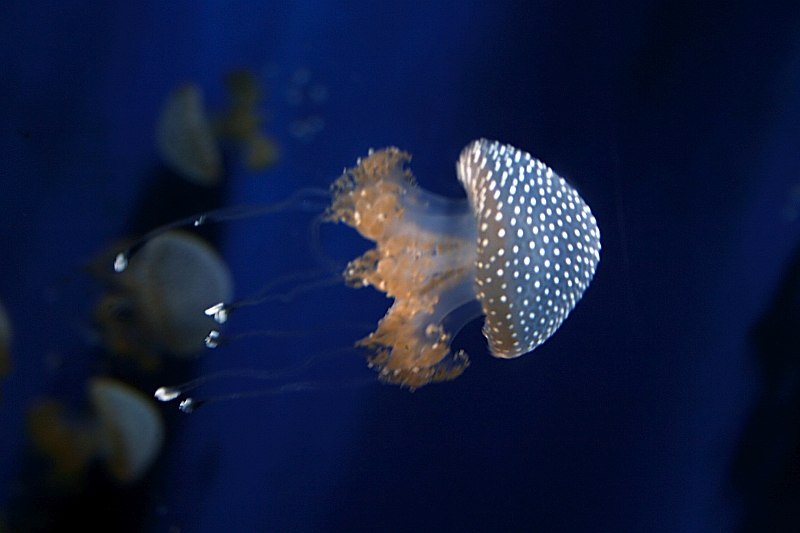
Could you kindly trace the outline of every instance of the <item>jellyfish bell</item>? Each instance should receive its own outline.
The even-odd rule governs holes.
[[[69,485],[79,481],[92,461],[100,460],[111,477],[121,484],[133,484],[141,480],[151,468],[163,445],[165,432],[163,420],[154,402],[139,391],[115,379],[100,377],[95,377],[88,382],[88,392],[93,411],[93,416],[70,417],[65,414],[63,406],[54,400],[49,400],[33,405],[28,414],[28,427],[34,445],[52,461],[54,478],[58,482]]]
[[[116,289],[106,295],[98,306],[97,316],[113,351],[139,354],[165,353],[177,357],[195,357],[205,350],[204,340],[209,333],[219,326],[203,312],[217,302],[230,300],[233,293],[232,277],[225,262],[213,248],[201,238],[187,231],[171,230],[162,233],[145,242],[131,259],[124,272],[113,278]]]
[[[149,470],[162,448],[165,432],[163,420],[153,401],[137,390],[119,381],[109,378],[98,377],[90,380],[89,395],[100,427],[99,438],[99,446],[109,472],[121,483],[132,483],[141,479]]]
[[[128,271],[132,283],[137,289],[138,306],[142,309],[145,319],[169,352],[179,356],[192,356],[203,350],[204,345],[202,341],[211,329],[212,323],[204,314],[204,310],[216,302],[229,300],[233,293],[232,278],[226,264],[213,248],[199,237],[187,232],[168,232],[148,242],[138,254]]]
[[[161,111],[156,128],[156,138],[158,150],[165,164],[176,173],[189,182],[205,187],[212,187],[218,185],[223,175],[222,155],[210,121],[206,112],[202,89],[194,84],[188,83],[178,87],[170,94]]]
[[[429,383],[454,379],[469,366],[468,354],[450,348],[454,336],[467,322],[484,314],[484,331],[492,356],[511,359],[532,351],[554,334],[581,298],[593,278],[600,256],[600,234],[594,215],[577,191],[545,164],[515,147],[482,139],[465,146],[455,167],[468,198],[460,200],[443,198],[419,188],[407,166],[411,155],[396,148],[372,151],[333,183],[324,221],[345,223],[376,246],[348,263],[342,275],[346,284],[354,288],[372,286],[394,301],[374,331],[355,344],[369,351],[368,364],[377,371],[380,381],[414,389]],[[261,213],[275,213],[297,205],[302,195],[263,209]],[[184,391],[178,387],[163,395],[163,399],[174,399]],[[234,218],[223,213],[212,213],[214,220]],[[215,312],[228,309],[226,303],[214,308]]]
[[[457,166],[459,180],[466,189],[478,230],[475,293],[487,317],[483,330],[494,357],[513,358],[531,352],[554,334],[581,298],[593,279],[600,257],[600,231],[591,210],[575,189],[546,165],[529,154],[511,146],[481,139],[470,144],[463,150]]]

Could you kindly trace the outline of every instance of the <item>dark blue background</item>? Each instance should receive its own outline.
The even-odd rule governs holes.
[[[243,65],[257,73],[267,90],[267,130],[281,146],[281,161],[270,171],[250,176],[233,161],[227,203],[271,203],[304,186],[325,187],[369,148],[396,145],[413,153],[412,168],[423,188],[462,197],[453,166],[463,145],[478,137],[496,138],[533,153],[574,184],[594,211],[602,232],[602,257],[593,285],[559,332],[533,354],[510,362],[490,358],[476,322],[455,339],[474,363],[458,380],[409,392],[390,386],[340,387],[369,374],[352,354],[331,368],[323,390],[220,403],[175,421],[168,446],[137,517],[152,531],[369,531],[733,531],[748,508],[729,480],[732,457],[760,390],[760,376],[748,338],[749,327],[768,307],[800,229],[800,4],[791,2],[694,2],[681,0],[614,2],[308,2],[145,2],[127,6],[106,2],[4,2],[0,10],[0,294],[15,328],[14,373],[0,384],[0,503],[10,504],[24,485],[24,410],[33,399],[81,385],[93,370],[90,345],[92,292],[79,267],[120,235],[156,159],[152,130],[161,104],[174,85],[189,80],[202,85],[211,108],[224,105],[223,73]],[[279,325],[312,331],[301,339],[250,338],[207,355],[202,372],[234,367],[282,368],[350,344],[361,332],[327,325],[375,323],[389,303],[373,291],[336,287],[246,312],[231,327],[240,332]],[[303,243],[306,217],[290,214],[226,225],[220,243],[242,297],[282,274],[305,268],[292,249]],[[291,105],[285,97],[299,68],[328,90],[326,103]],[[325,248],[340,258],[353,257],[365,246],[341,228],[324,229]],[[307,143],[289,135],[293,120],[322,116],[325,128]],[[226,383],[211,390],[247,388],[249,384]]]

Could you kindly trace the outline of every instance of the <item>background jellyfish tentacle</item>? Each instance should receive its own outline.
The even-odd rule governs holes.
[[[305,188],[298,190],[285,200],[267,206],[241,206],[225,207],[184,218],[159,227],[147,233],[123,251],[116,255],[113,267],[117,273],[123,272],[127,267],[131,256],[138,252],[147,242],[169,231],[193,226],[198,227],[206,224],[230,221],[284,212],[290,210],[308,211],[315,212],[324,209],[330,197],[329,193],[322,189]]]

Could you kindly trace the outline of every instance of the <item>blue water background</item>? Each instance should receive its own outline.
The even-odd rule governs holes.
[[[800,42],[798,6],[749,2],[395,2],[206,2],[5,2],[0,8],[0,294],[14,325],[14,373],[0,384],[0,503],[10,501],[21,481],[18,468],[25,449],[24,413],[31,400],[80,385],[93,372],[90,354],[92,290],[79,268],[121,233],[144,180],[157,160],[152,130],[161,105],[173,86],[188,80],[203,86],[210,107],[224,105],[223,73],[242,66],[252,69],[266,87],[267,130],[279,143],[282,158],[274,169],[252,176],[233,161],[228,204],[272,203],[305,186],[325,187],[368,149],[394,145],[413,153],[412,169],[421,185],[449,197],[462,197],[453,165],[462,147],[477,137],[497,138],[531,152],[571,181],[593,209],[602,232],[604,250],[594,283],[559,332],[533,354],[511,361],[491,359],[475,322],[455,342],[470,353],[473,364],[458,380],[410,392],[391,386],[338,387],[371,376],[356,355],[343,356],[341,369],[334,364],[325,389],[221,403],[179,420],[144,522],[155,531],[213,532],[222,531],[733,531],[740,514],[726,474],[758,388],[758,375],[747,340],[748,327],[765,310],[800,231]],[[252,293],[271,278],[303,267],[305,218],[291,214],[225,225],[221,249],[235,277],[237,295]],[[381,317],[389,302],[373,291],[336,287],[242,313],[235,329],[370,323]],[[350,345],[360,332],[336,328],[292,340],[254,337],[208,355],[202,372],[234,367],[285,368],[314,355]],[[325,103],[293,105],[286,98],[297,75],[328,91]],[[335,228],[324,233],[326,249],[341,259],[361,252],[366,244]],[[290,134],[293,121],[321,116],[325,127],[309,141]],[[213,388],[222,392],[251,384],[226,383]]]

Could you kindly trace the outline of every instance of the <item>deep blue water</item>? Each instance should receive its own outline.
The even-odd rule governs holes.
[[[144,487],[117,495],[131,530],[200,532],[243,531],[737,531],[752,513],[750,493],[731,482],[733,458],[764,386],[749,332],[774,299],[800,232],[800,4],[743,2],[461,2],[149,2],[127,7],[106,2],[4,2],[0,9],[0,293],[14,326],[13,371],[0,385],[0,530],[35,529],[24,509],[33,500],[44,515],[53,498],[39,501],[25,425],[25,411],[36,398],[55,396],[79,410],[85,378],[105,371],[93,342],[92,306],[99,291],[80,267],[129,229],[147,185],[160,168],[153,133],[159,110],[169,91],[184,80],[202,85],[210,108],[224,106],[223,74],[235,68],[250,68],[266,89],[264,129],[281,147],[276,167],[252,175],[231,155],[227,185],[216,200],[221,205],[270,204],[301,187],[326,187],[369,149],[394,145],[413,153],[411,168],[422,186],[447,196],[463,197],[453,166],[463,146],[477,137],[495,138],[533,153],[571,181],[592,208],[602,231],[602,258],[593,284],[558,333],[534,353],[510,362],[491,358],[475,321],[454,342],[469,352],[473,364],[459,379],[410,392],[376,382],[355,353],[325,367],[320,389],[213,404],[189,416],[168,405],[169,443]],[[374,291],[336,286],[241,312],[230,326],[235,333],[274,327],[307,329],[302,338],[249,337],[207,354],[191,371],[201,374],[232,367],[283,369],[351,345],[390,303]],[[306,269],[306,214],[290,213],[222,225],[216,240],[234,275],[237,296],[247,296],[275,277]],[[356,256],[367,246],[345,228],[324,227],[323,247],[339,260]],[[119,524],[91,494],[72,496],[95,523]],[[310,138],[298,139],[291,130],[309,117],[324,127]],[[208,386],[211,394],[252,387],[236,380]],[[316,104],[307,94],[312,86],[328,95]],[[298,85],[305,91],[302,103],[291,100]]]

